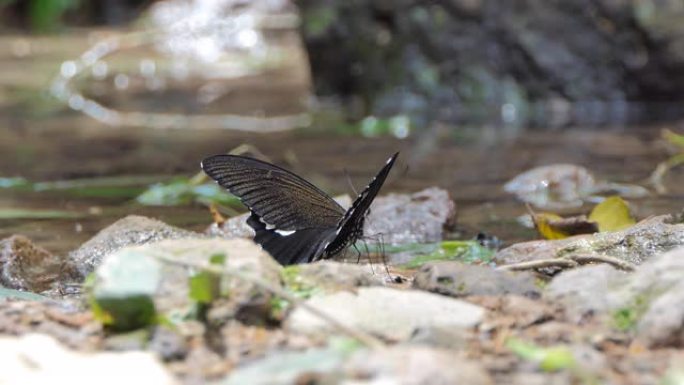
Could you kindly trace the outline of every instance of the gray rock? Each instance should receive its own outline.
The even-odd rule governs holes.
[[[470,328],[482,321],[485,312],[483,308],[459,300],[420,291],[394,289],[383,287],[361,287],[354,293],[344,291],[328,295],[316,296],[306,301],[309,305],[317,308],[343,323],[390,340],[401,341],[409,339],[417,328],[436,326],[458,328]],[[317,334],[334,332],[330,325],[301,308],[296,308],[286,319],[285,328],[295,332]]]
[[[492,295],[515,294],[537,298],[541,292],[535,284],[535,278],[530,272],[516,273],[494,269],[487,266],[469,265],[456,262],[438,262],[424,265],[415,275],[413,283],[414,288],[451,296],[458,297],[473,295]]]
[[[582,235],[560,240],[535,241],[516,244],[500,251],[494,257],[495,262],[500,265],[543,259],[566,257],[571,255],[600,256],[609,256],[638,265],[655,256],[684,245],[684,223],[672,222],[672,215],[661,215],[644,220],[631,227],[621,231],[596,233],[591,235]]]
[[[59,278],[63,259],[34,244],[26,237],[19,235],[14,235],[0,241],[0,286],[13,289],[37,292],[48,291]]]
[[[100,305],[104,302],[122,303],[128,312],[141,296],[154,303],[155,310],[173,318],[182,317],[192,309],[194,301],[190,299],[189,280],[192,275],[198,273],[197,269],[185,265],[209,265],[210,258],[217,255],[225,256],[224,269],[260,278],[279,287],[281,266],[252,241],[241,239],[228,240],[218,239],[183,239],[181,240],[166,240],[148,245],[127,247],[106,256],[96,271],[96,278],[93,292]],[[230,293],[229,298],[219,301],[223,317],[259,318],[262,320],[270,315],[272,294],[257,285],[237,279],[222,277],[217,280],[219,293]],[[127,319],[135,319],[130,314]]]
[[[565,309],[568,316],[576,323],[588,315],[604,313],[615,306],[608,295],[611,289],[621,284],[625,278],[625,274],[608,265],[603,264],[581,267],[563,272],[554,278],[547,287],[544,296],[549,302],[561,304]]]
[[[328,291],[351,290],[357,287],[370,286],[384,286],[384,280],[382,274],[385,274],[384,269],[374,273],[369,265],[363,265],[337,262],[333,261],[319,261],[314,263],[297,265],[295,269],[296,273],[291,278],[297,281],[296,284],[320,288]],[[293,269],[293,267],[288,267],[288,269]]]
[[[357,352],[345,365],[348,374],[363,373],[363,379],[359,379],[355,383],[360,385],[365,384],[431,385],[450,385],[454,384],[485,385],[493,384],[492,380],[485,370],[477,363],[460,358],[455,352],[425,347],[416,347],[401,346],[377,351],[366,350]]]
[[[411,194],[391,194],[376,198],[371,207],[371,211],[365,223],[364,234],[369,237],[378,234],[382,234],[383,243],[395,245],[418,243],[428,243],[441,241],[445,230],[453,226],[455,221],[456,207],[448,192],[439,188],[433,187]]]
[[[468,341],[471,335],[468,330],[460,328],[455,328],[436,326],[427,326],[415,330],[408,343],[421,345],[425,345],[452,350],[460,350],[467,346]]]
[[[674,286],[652,302],[645,313],[641,318],[637,326],[637,334],[647,347],[661,347],[665,346],[680,347],[684,347],[684,275],[683,280],[678,285]]]
[[[74,279],[82,279],[96,268],[106,256],[126,246],[142,245],[167,239],[194,238],[201,238],[200,234],[195,233],[170,226],[160,221],[142,216],[131,215],[117,221],[101,231],[74,251],[68,255],[69,270],[74,275]]]

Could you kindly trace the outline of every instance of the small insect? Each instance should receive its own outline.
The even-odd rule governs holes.
[[[372,202],[381,188],[399,153],[397,151],[386,163],[378,173],[358,196],[350,208],[346,210],[325,193],[304,179],[284,169],[269,163],[247,157],[234,155],[214,155],[203,160],[201,166],[205,173],[238,198],[247,206],[251,214],[247,222],[255,231],[254,240],[283,265],[311,262],[330,258],[344,250],[363,235],[364,222]]]

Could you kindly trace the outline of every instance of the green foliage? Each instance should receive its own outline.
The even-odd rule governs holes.
[[[23,209],[16,208],[2,208],[0,211],[0,219],[66,219],[79,218],[84,216],[84,214],[75,212],[58,210]]]
[[[493,256],[493,251],[481,245],[475,241],[445,241],[440,243],[428,254],[420,255],[401,267],[411,269],[418,268],[427,262],[436,261],[460,261],[466,263],[486,263],[490,262]]]
[[[611,317],[612,325],[615,329],[622,331],[629,331],[634,329],[642,315],[644,314],[648,307],[649,301],[649,296],[642,294],[635,297],[628,305],[613,312]]]
[[[552,372],[565,369],[571,369],[576,367],[577,363],[571,351],[566,346],[557,346],[545,348],[513,338],[506,340],[506,347],[520,357],[526,360],[538,363],[540,370],[547,372]]]
[[[215,273],[206,271],[201,271],[191,276],[189,280],[189,297],[193,300],[201,304],[208,304],[221,296],[221,276]],[[227,257],[223,254],[217,254],[210,257],[210,264],[218,266],[223,266]]]
[[[216,183],[195,184],[193,178],[178,178],[168,183],[161,183],[153,185],[137,197],[136,200],[139,204],[154,206],[173,206],[190,204],[194,202],[198,202],[206,204],[212,203],[227,206],[239,206],[239,199],[230,194]]]
[[[29,14],[31,26],[35,31],[42,32],[52,32],[58,30],[62,24],[62,18],[65,12],[78,6],[81,0],[30,0],[29,7]]]

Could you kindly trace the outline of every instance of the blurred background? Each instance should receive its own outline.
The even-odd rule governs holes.
[[[193,178],[203,157],[244,147],[300,174],[333,194],[350,193],[346,175],[357,189],[365,185],[392,152],[402,150],[400,160],[382,192],[412,192],[431,186],[447,188],[456,202],[465,237],[483,230],[510,242],[531,237],[531,230],[510,225],[526,208],[501,188],[506,181],[531,167],[565,162],[588,168],[598,179],[646,185],[657,165],[678,153],[660,132],[682,132],[684,89],[684,2],[661,0],[492,1],[350,0],[344,1],[210,0],[0,0],[0,238],[19,232],[56,252],[68,251],[117,218],[132,213],[146,214],[183,227],[201,229],[212,221],[205,204],[222,199],[218,192]],[[684,174],[675,167],[663,180],[667,188],[641,199],[634,207],[640,217],[680,210],[684,190]]]

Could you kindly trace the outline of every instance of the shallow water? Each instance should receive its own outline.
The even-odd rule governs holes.
[[[471,237],[480,230],[496,236],[506,243],[534,238],[533,232],[516,224],[515,218],[525,212],[525,206],[503,190],[503,184],[517,174],[535,166],[556,163],[574,163],[589,168],[598,178],[616,182],[640,183],[646,180],[657,164],[667,158],[666,145],[659,139],[660,129],[672,125],[630,127],[613,126],[552,129],[488,125],[471,126],[435,124],[423,130],[415,130],[406,140],[389,137],[365,138],[357,134],[333,133],[329,122],[316,121],[307,129],[271,134],[252,134],[223,130],[122,129],[105,125],[45,100],[45,86],[62,61],[77,55],[89,45],[83,33],[64,41],[45,38],[21,39],[22,44],[33,43],[33,54],[27,58],[10,52],[19,40],[0,36],[0,91],[0,177],[20,176],[33,181],[48,181],[128,176],[146,176],[140,186],[179,175],[190,176],[198,172],[200,160],[208,155],[226,152],[242,144],[252,144],[274,162],[298,173],[332,194],[351,193],[347,175],[357,189],[364,186],[392,153],[399,150],[401,154],[381,193],[417,191],[432,185],[448,189],[457,204],[460,237]],[[94,197],[65,191],[40,192],[0,189],[0,209],[31,209],[68,210],[84,215],[75,219],[0,219],[0,238],[17,233],[25,235],[55,253],[68,252],[115,220],[129,214],[147,215],[184,228],[202,230],[212,221],[208,209],[199,205],[180,207],[144,207],[131,203],[130,194]],[[666,177],[669,194],[649,197],[630,202],[639,218],[681,210],[684,194],[684,167],[673,171]],[[291,94],[285,87],[274,90],[268,88],[270,111],[290,111]],[[245,97],[228,98],[241,106]],[[301,93],[301,84],[293,86]]]

